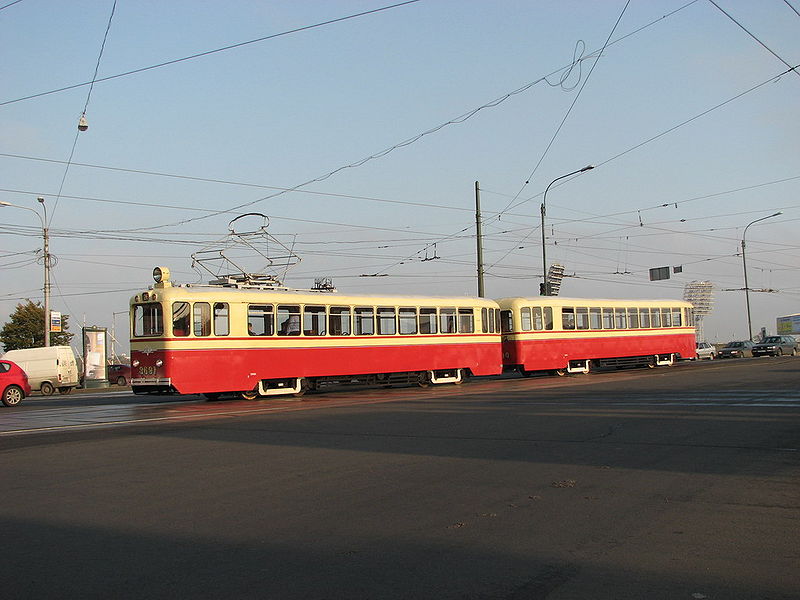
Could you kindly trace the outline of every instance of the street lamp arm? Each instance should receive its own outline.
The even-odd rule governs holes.
[[[746,234],[748,228],[752,225],[756,223],[773,217],[778,216],[784,214],[780,211],[768,216],[762,217],[751,222],[746,226],[744,230],[742,239],[744,244],[744,241]]]
[[[594,165],[590,164],[582,168],[556,178],[549,183],[544,192],[541,205],[541,226],[542,248],[543,281],[542,288],[543,295],[549,296],[549,286],[547,280],[545,227],[546,203],[547,192],[554,183],[560,180],[595,168]]]
[[[32,208],[18,205],[14,204],[4,201],[0,201],[0,206],[7,206],[20,209],[26,210],[32,212],[37,215],[40,221],[43,229],[45,226],[45,220],[40,213],[40,212]]]
[[[746,299],[746,304],[748,328],[749,340],[753,339],[752,330],[751,311],[750,307],[749,292],[750,288],[748,282],[746,260],[746,243],[745,239],[748,227],[758,222],[781,215],[781,211],[776,212],[776,213],[763,217],[757,219],[751,222],[745,227],[741,241],[742,257],[744,281],[744,288]]]

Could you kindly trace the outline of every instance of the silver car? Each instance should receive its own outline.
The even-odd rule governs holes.
[[[715,347],[711,343],[705,342],[698,342],[696,345],[696,359],[706,359],[713,360],[716,356],[716,351]]]

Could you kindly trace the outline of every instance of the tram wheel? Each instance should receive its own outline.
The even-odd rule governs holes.
[[[567,375],[567,370],[565,369],[557,369],[552,372],[552,373],[557,376],[559,377],[563,377]]]
[[[245,391],[239,392],[239,394],[242,399],[249,400],[255,400],[259,395],[257,391],[255,390],[251,390],[249,391]]]
[[[304,395],[311,387],[308,379],[304,378],[300,378],[299,383],[299,391],[295,392],[292,396],[300,397]]]
[[[431,386],[431,379],[429,371],[423,371],[418,373],[418,378],[417,382],[419,387],[426,388]]]

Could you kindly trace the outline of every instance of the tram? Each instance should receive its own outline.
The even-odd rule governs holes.
[[[560,375],[571,373],[589,373],[593,367],[670,366],[679,358],[694,358],[696,351],[691,304],[683,301],[669,300],[610,300],[560,297],[545,297],[523,298],[516,297],[497,300],[501,310],[503,364],[508,369],[518,369],[524,376],[545,370]]]
[[[282,394],[301,394],[324,383],[362,383],[383,384],[415,382],[422,385],[460,382],[470,375],[488,375],[502,372],[499,304],[493,300],[464,297],[383,296],[345,295],[328,291],[301,291],[229,281],[221,285],[172,285],[167,267],[154,268],[154,286],[133,296],[130,303],[132,388],[135,393],[205,394],[210,399],[233,393],[247,399]]]

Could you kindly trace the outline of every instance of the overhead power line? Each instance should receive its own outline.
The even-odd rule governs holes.
[[[0,102],[0,106],[15,103],[94,84],[124,77],[203,57],[284,36],[372,14],[419,2],[421,0],[407,0],[407,1],[326,21],[281,32],[207,51],[202,52],[152,65],[105,77],[67,86],[14,99]]]
[[[721,12],[738,26],[760,45],[773,55],[776,58],[789,68],[789,71],[795,72],[796,75],[800,76],[800,72],[795,71],[797,67],[792,66],[785,60],[770,48],[762,41],[751,32],[730,14],[722,8],[713,0],[708,0],[712,4]]]

